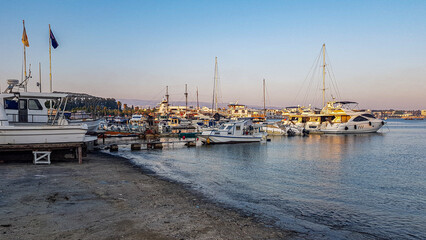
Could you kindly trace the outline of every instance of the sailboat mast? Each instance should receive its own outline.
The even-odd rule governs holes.
[[[215,65],[214,82],[213,92],[212,109],[212,113],[214,113],[215,107],[215,105],[217,110],[217,95],[216,91],[217,91],[216,89],[217,85],[217,57],[215,57]]]
[[[167,103],[166,108],[166,112],[168,113],[169,100],[168,87],[167,85],[166,88],[166,96],[165,94]]]
[[[325,69],[326,65],[325,58],[325,44],[323,44],[323,86],[322,90],[323,100],[323,107],[325,107],[325,73],[326,75]]]
[[[265,94],[266,96],[265,91],[265,79],[263,79],[263,96],[264,110],[264,116],[266,119],[266,99]]]
[[[217,97],[218,93],[218,71],[217,58],[216,56],[215,65],[215,90],[216,88],[215,93],[215,110],[218,111],[218,101]]]
[[[197,110],[199,110],[199,104],[198,91],[198,86],[196,90],[197,104]]]
[[[188,107],[188,95],[187,88],[187,84],[185,84],[185,94],[184,92],[185,98],[186,107],[185,110],[185,114],[186,114]]]

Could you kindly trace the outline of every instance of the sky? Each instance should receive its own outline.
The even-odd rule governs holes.
[[[327,67],[333,70],[333,78],[338,85],[341,100],[350,100],[359,102],[361,108],[376,109],[426,109],[426,1],[395,1],[391,0],[363,1],[266,1],[124,1],[67,0],[61,1],[0,1],[0,84],[2,91],[6,86],[6,79],[21,79],[23,62],[22,23],[24,19],[30,46],[27,50],[27,65],[31,64],[32,78],[29,83],[29,90],[37,91],[36,83],[39,79],[39,62],[41,66],[42,91],[49,91],[49,23],[59,44],[57,49],[52,49],[52,68],[53,90],[88,93],[97,96],[121,99],[136,99],[161,101],[169,85],[170,101],[184,101],[185,84],[188,84],[189,100],[194,101],[197,87],[200,101],[211,102],[214,82],[214,58],[218,57],[220,94],[219,101],[223,103],[236,102],[249,105],[263,105],[262,79],[266,80],[266,105],[278,107],[312,104],[317,107],[323,103],[302,99],[309,90],[309,98],[321,99],[321,78],[310,81],[309,73],[325,42],[327,51]],[[331,100],[332,88],[326,86],[327,99]]]

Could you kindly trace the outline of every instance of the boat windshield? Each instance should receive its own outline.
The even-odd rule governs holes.
[[[223,125],[218,128],[221,130],[225,129],[225,127],[227,126]]]
[[[374,115],[370,114],[363,114],[361,115],[369,118],[375,118]]]

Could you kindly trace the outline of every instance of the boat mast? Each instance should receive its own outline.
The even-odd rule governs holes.
[[[166,86],[166,96],[165,94],[167,103],[166,108],[166,112],[168,113],[169,98],[168,90],[168,86]]]
[[[217,67],[217,55],[215,58],[215,65],[214,82],[213,94],[212,109],[212,113],[214,113],[215,108],[217,111],[217,70],[218,72]]]
[[[198,86],[196,90],[197,104],[197,110],[199,110],[199,104],[198,91]]]
[[[325,89],[326,91],[325,86],[325,73],[326,75],[325,69],[326,65],[325,58],[325,44],[323,44],[323,86],[322,90],[323,100],[323,107],[325,107]]]
[[[264,116],[266,119],[266,105],[265,90],[265,79],[263,79],[263,96],[264,110]]]
[[[185,110],[185,115],[187,113],[188,101],[188,95],[187,88],[187,84],[185,84],[185,94],[184,92],[185,98],[186,107]]]

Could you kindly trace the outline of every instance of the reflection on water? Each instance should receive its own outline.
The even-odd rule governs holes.
[[[296,230],[312,238],[328,239],[332,238],[345,239],[395,238],[414,239],[426,236],[426,168],[426,137],[426,122],[389,121],[390,132],[382,134],[340,135],[311,135],[307,137],[271,137],[272,141],[265,144],[246,144],[202,146],[194,148],[177,147],[163,150],[136,153],[125,150],[118,153],[153,170],[158,174],[190,185],[212,199],[256,215],[284,228]]]

